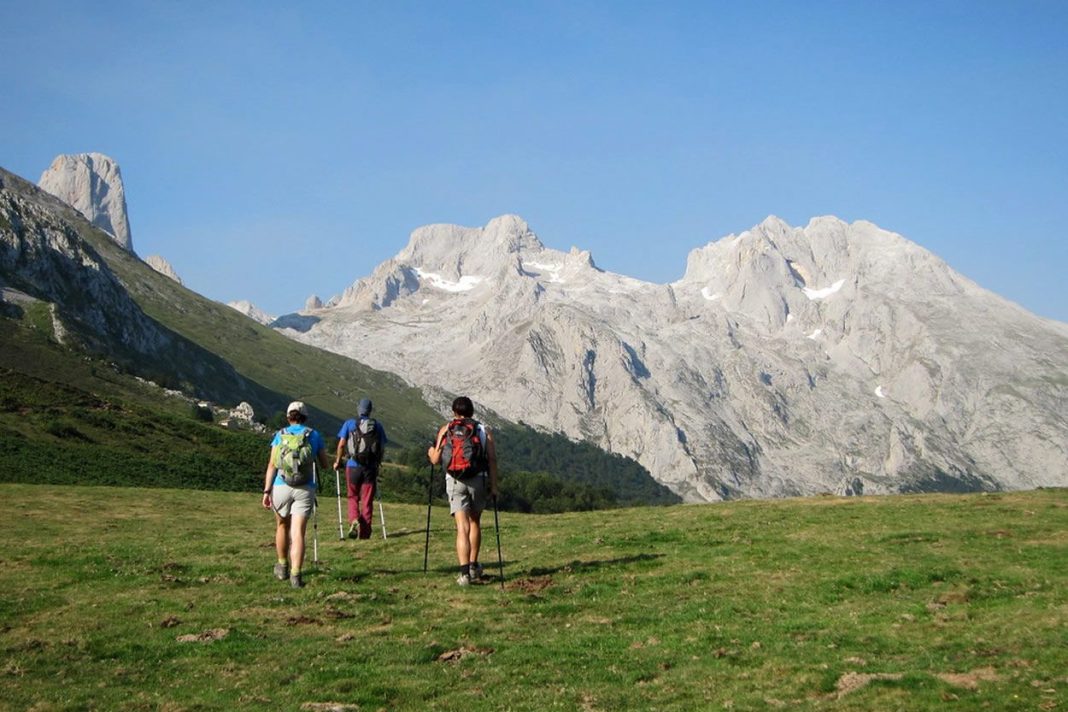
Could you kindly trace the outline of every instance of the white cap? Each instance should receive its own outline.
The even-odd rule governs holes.
[[[300,401],[295,401],[290,403],[287,409],[287,414],[291,412],[295,411],[306,417],[308,415],[306,407],[304,403]]]

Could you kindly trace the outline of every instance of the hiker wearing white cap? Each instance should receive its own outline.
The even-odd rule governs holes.
[[[317,485],[314,467],[316,460],[323,469],[329,467],[329,461],[322,435],[305,424],[308,414],[305,404],[295,400],[287,408],[287,425],[276,433],[272,442],[271,454],[266,467],[262,502],[263,507],[273,510],[276,518],[275,543],[277,562],[274,568],[274,576],[280,580],[288,579],[294,588],[303,587],[302,567],[305,549],[305,534],[307,523],[313,512]]]
[[[380,466],[387,441],[384,426],[370,415],[374,405],[368,397],[359,401],[356,418],[345,421],[339,432],[334,466],[334,470],[339,470],[343,459],[347,453],[346,470],[348,516],[350,523],[348,538],[369,539],[372,531],[373,505]]]

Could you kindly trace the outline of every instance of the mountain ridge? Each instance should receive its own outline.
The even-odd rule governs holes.
[[[743,496],[910,491],[919,488],[1000,489],[1063,483],[1068,467],[1068,424],[1068,364],[1064,325],[1041,319],[958,274],[933,253],[866,220],[849,223],[824,215],[797,229],[772,216],[745,232],[691,250],[682,278],[667,284],[650,283],[598,269],[589,253],[548,249],[520,217],[506,214],[479,228],[431,224],[413,231],[406,247],[322,308],[280,318],[275,325],[289,336],[396,372],[415,385],[467,392],[504,415],[639,459],[662,482],[693,501]],[[1020,411],[1031,428],[1003,424],[985,412]],[[1014,444],[992,442],[995,431]],[[475,362],[484,376],[466,373]],[[451,323],[445,314],[463,314]]]
[[[255,487],[265,450],[264,436],[233,425],[236,414],[274,423],[292,399],[309,404],[313,425],[328,437],[354,412],[357,399],[371,397],[388,428],[392,454],[411,465],[414,479],[423,471],[425,445],[447,414],[452,394],[415,390],[394,375],[284,337],[231,307],[202,297],[138,258],[71,206],[33,184],[0,168],[0,371],[8,373],[0,399],[0,429],[15,459],[3,477],[28,481],[66,482],[79,473],[54,466],[49,458],[121,458],[123,467],[91,467],[96,482],[149,484],[159,469],[161,482],[199,487]],[[572,499],[557,501],[554,507],[598,503],[669,503],[677,499],[636,464],[587,444],[562,448],[570,463],[555,452],[549,437],[480,408],[480,415],[497,429],[506,478],[515,475],[516,491],[547,479],[567,477]],[[173,438],[153,439],[152,430],[162,428]],[[229,413],[228,424],[210,421]],[[237,453],[241,461],[219,461]]]

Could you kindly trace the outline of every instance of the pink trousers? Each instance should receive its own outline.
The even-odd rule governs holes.
[[[377,473],[362,467],[356,467],[346,466],[346,472],[348,515],[350,523],[354,522],[358,524],[358,539],[367,539],[371,537],[373,522],[373,506],[376,487]]]

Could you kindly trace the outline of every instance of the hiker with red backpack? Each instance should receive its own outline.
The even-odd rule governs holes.
[[[357,418],[346,420],[339,431],[334,468],[339,471],[343,457],[347,454],[346,468],[348,515],[350,525],[348,538],[370,539],[372,530],[374,497],[376,493],[378,475],[387,441],[384,428],[380,422],[370,416],[373,406],[371,399],[363,398],[358,403]]]
[[[457,583],[463,587],[482,578],[483,568],[478,561],[481,543],[481,516],[490,497],[495,502],[498,495],[498,476],[495,446],[492,433],[487,427],[473,419],[474,409],[471,399],[461,395],[452,402],[453,419],[439,429],[435,442],[428,450],[427,454],[432,466],[442,462],[446,480],[446,491],[457,531],[456,548],[460,571]]]
[[[271,444],[271,454],[266,468],[262,504],[264,508],[273,510],[276,518],[275,543],[277,562],[274,568],[275,577],[283,581],[288,579],[293,588],[303,588],[302,566],[304,558],[306,526],[314,511],[317,483],[315,464],[329,468],[329,460],[323,439],[319,433],[305,424],[308,414],[305,404],[295,400],[287,408],[287,425],[276,433]]]

